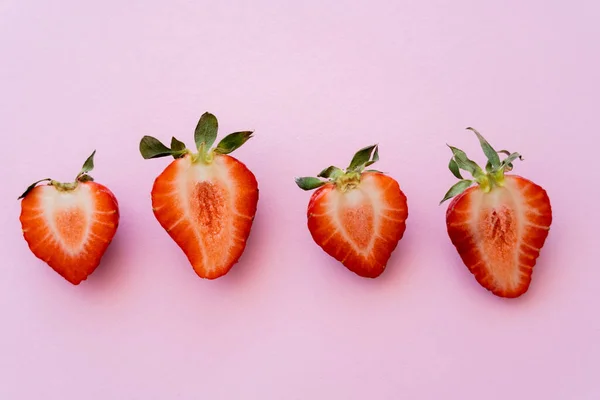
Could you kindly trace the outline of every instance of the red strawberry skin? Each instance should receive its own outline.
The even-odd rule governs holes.
[[[325,252],[339,261],[350,270],[362,277],[375,278],[382,274],[391,255],[405,231],[408,214],[407,199],[394,179],[381,173],[373,172],[363,172],[359,186],[345,193],[337,189],[335,183],[328,183],[316,190],[310,200],[307,213],[309,230],[314,240]]]
[[[505,175],[503,187],[494,187],[489,193],[485,193],[477,186],[471,187],[454,198],[448,208],[446,216],[447,230],[450,238],[464,263],[482,286],[498,296],[512,298],[520,296],[528,290],[534,266],[547,237],[552,220],[552,211],[549,198],[545,190],[531,181],[516,175]]]
[[[84,280],[98,267],[105,252],[115,235],[119,222],[119,211],[117,199],[107,187],[92,181],[78,183],[75,189],[65,191],[49,185],[36,186],[22,199],[20,219],[24,237],[34,255],[45,262],[70,283],[77,285]]]
[[[184,252],[199,277],[209,279],[215,279],[226,274],[239,259],[244,252],[256,212],[258,199],[258,184],[256,178],[246,166],[235,158],[228,155],[216,154],[210,163],[198,162],[194,163],[190,154],[171,162],[167,167],[155,180],[151,194],[154,215],[160,224]]]

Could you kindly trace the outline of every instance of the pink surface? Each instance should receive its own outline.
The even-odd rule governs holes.
[[[301,1],[292,2],[108,1],[97,2],[4,0],[0,4],[0,108],[2,179],[0,247],[0,399],[599,399],[600,352],[598,206],[598,94],[600,90],[598,3],[592,2],[371,1],[367,2]],[[235,154],[253,170],[260,184],[259,209],[246,253],[228,276],[216,281],[201,281],[151,214],[149,192],[154,178],[167,164],[168,160],[143,161],[136,146],[146,133],[168,141],[173,134],[191,144],[196,121],[204,110],[217,114],[224,132],[254,128],[255,138]],[[528,293],[515,301],[498,299],[481,288],[460,261],[447,236],[440,198],[455,180],[446,169],[450,154],[444,143],[459,145],[481,161],[476,140],[464,127],[476,126],[495,146],[521,152],[526,158],[514,170],[548,189],[554,210],[554,221]],[[409,199],[408,228],[387,269],[376,281],[358,278],[329,257],[312,242],[304,216],[310,194],[296,189],[293,176],[312,174],[331,164],[344,166],[357,148],[376,142],[381,145],[379,168],[397,178]],[[100,268],[81,286],[71,286],[30,253],[20,233],[18,196],[29,183],[41,178],[71,179],[93,148],[97,149],[95,179],[113,189],[121,204],[121,226]]]

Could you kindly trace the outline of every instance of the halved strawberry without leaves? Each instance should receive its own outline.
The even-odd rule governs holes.
[[[218,123],[216,117],[209,113],[203,113],[195,131],[196,154],[186,148],[185,144],[173,137],[169,148],[153,137],[145,136],[140,143],[140,152],[145,159],[170,156],[175,158],[155,180],[151,193],[153,212],[160,224],[184,252],[198,276],[208,279],[214,279],[226,274],[239,259],[244,252],[256,212],[258,199],[258,185],[255,176],[243,163],[228,154],[237,149],[252,137],[252,132],[246,131],[232,133],[223,138],[214,149],[210,149],[217,137]]]
[[[473,128],[468,128],[475,133],[488,160],[485,172],[462,151],[450,145],[453,155],[449,165],[451,172],[460,180],[446,194],[442,202],[454,197],[447,209],[446,220],[448,233],[462,260],[481,285],[496,295],[502,297],[517,297],[528,291],[534,266],[547,237],[552,220],[552,211],[549,198],[545,190],[531,181],[516,175],[506,175],[505,171],[511,171],[513,167],[512,162],[521,158],[520,153],[512,153],[505,150],[498,152]],[[474,179],[463,179],[460,169],[470,173]],[[500,160],[500,154],[508,155],[504,160]]]
[[[374,145],[359,150],[354,156],[349,166],[345,171],[333,166],[328,167],[315,177],[303,177],[295,179],[297,184],[303,190],[316,189],[309,202],[307,213],[309,230],[315,242],[326,252],[359,276],[373,278],[379,276],[385,269],[388,261],[405,231],[408,214],[407,199],[396,180],[378,171],[364,169],[379,160],[378,147]]]
[[[87,278],[98,266],[105,252],[115,235],[119,222],[119,210],[117,201],[113,193],[106,187],[94,181],[88,173],[93,169],[94,152],[86,161],[74,182],[61,183],[51,179],[44,179],[34,183],[18,198],[22,199],[20,219],[24,237],[34,255],[44,261],[69,282],[76,285]],[[40,182],[48,182],[47,185],[37,186]]]

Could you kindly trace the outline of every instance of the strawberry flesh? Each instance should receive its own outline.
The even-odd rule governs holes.
[[[526,292],[530,284],[533,268],[547,237],[552,220],[552,212],[548,196],[544,189],[527,179],[513,175],[506,175],[502,187],[495,187],[486,193],[478,187],[471,187],[453,199],[448,208],[446,217],[448,233],[462,260],[481,285],[500,297],[517,297]]]
[[[258,184],[253,174],[240,162],[231,156],[216,154],[210,163],[194,162],[189,154],[175,160],[156,178],[152,191],[152,205],[155,216],[161,225],[184,252],[198,275],[203,278],[214,279],[226,274],[242,255],[251,229],[258,202]]]
[[[78,183],[77,187],[71,190],[61,190],[49,185],[35,187],[23,198],[20,219],[24,237],[34,255],[44,261],[68,281],[76,285],[87,278],[98,266],[104,253],[115,235],[119,221],[118,203],[111,191],[103,185],[90,181]]]
[[[408,216],[407,201],[397,182],[393,179],[381,173],[371,172],[364,172],[357,187],[345,191],[338,189],[334,183],[329,183],[321,187],[312,195],[308,208],[308,227],[315,242],[327,253],[339,261],[349,269],[360,276],[374,278],[383,272],[390,257],[403,235],[406,228],[405,222]]]

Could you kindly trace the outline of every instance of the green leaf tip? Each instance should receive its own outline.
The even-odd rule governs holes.
[[[468,172],[474,176],[479,175],[483,173],[481,169],[475,162],[468,158],[465,152],[455,147],[448,145],[451,150],[453,154],[453,158],[458,168],[464,170]]]
[[[200,118],[195,130],[194,136],[195,142],[197,149],[201,148],[202,144],[204,144],[204,149],[209,150],[214,143],[216,139],[218,130],[218,121],[216,117],[212,114],[206,111]]]
[[[512,161],[516,160],[517,158],[522,161],[523,159],[519,153],[513,153],[507,150],[502,150],[496,151],[482,135],[475,129],[471,127],[465,128],[475,133],[480,143],[482,149],[487,158],[488,162],[486,166],[486,171],[491,172],[501,170],[511,171],[512,167]],[[507,156],[504,160],[500,160],[500,154],[503,154]]]
[[[156,138],[149,136],[144,136],[140,142],[139,149],[141,154],[144,159],[148,159],[162,157],[166,156],[171,155],[171,150]]]
[[[184,150],[186,150],[186,144],[174,137],[172,137],[171,142],[171,150],[173,151],[180,152]]]
[[[27,189],[19,196],[17,200],[23,199],[23,198],[27,196],[28,193],[36,187],[39,183],[47,181],[51,181],[51,178],[46,178],[37,181],[27,187]]]
[[[93,170],[94,168],[94,157],[96,153],[95,149],[90,156],[85,161],[79,174],[80,175],[87,173]]]
[[[95,149],[90,156],[86,159],[80,171],[74,180],[79,181],[83,181],[81,180],[85,179],[85,181],[89,181],[93,180],[93,178],[87,174],[94,169],[94,157],[96,153]]]
[[[320,172],[317,176],[323,178],[329,179],[330,178],[334,180],[336,179],[344,173],[340,168],[333,166],[329,166]]]
[[[493,148],[485,138],[475,129],[471,127],[467,127],[466,129],[472,131],[477,137],[480,143],[480,145],[483,151],[491,165],[493,169],[500,167],[500,159],[497,151],[493,149]]]
[[[508,157],[503,160],[501,166],[504,170],[509,171],[513,170],[513,164],[511,163],[517,159],[523,161],[523,157],[518,153],[514,152],[516,153],[511,153]]]
[[[150,159],[171,156],[175,158],[179,158],[188,152],[183,143],[173,137],[171,143],[172,148],[169,148],[156,138],[149,136],[144,136],[140,142],[139,149],[141,154],[144,159]]]
[[[215,152],[221,154],[228,154],[238,149],[251,138],[253,137],[253,131],[241,131],[232,133],[226,136],[220,141],[215,149]]]
[[[361,172],[368,166],[373,164],[379,160],[378,148],[377,144],[365,147],[357,151],[353,157],[347,169],[349,171]]]
[[[451,187],[440,202],[440,205],[446,201],[458,195],[463,192],[467,189],[472,185],[474,181],[472,180],[463,179],[458,182]]]
[[[454,158],[451,158],[448,166],[450,170],[455,177],[459,179],[463,179],[462,174],[461,176],[460,171],[457,163]]]
[[[320,187],[326,184],[328,182],[323,181],[318,178],[314,177],[299,177],[294,179],[298,187],[306,191],[315,189]]]

